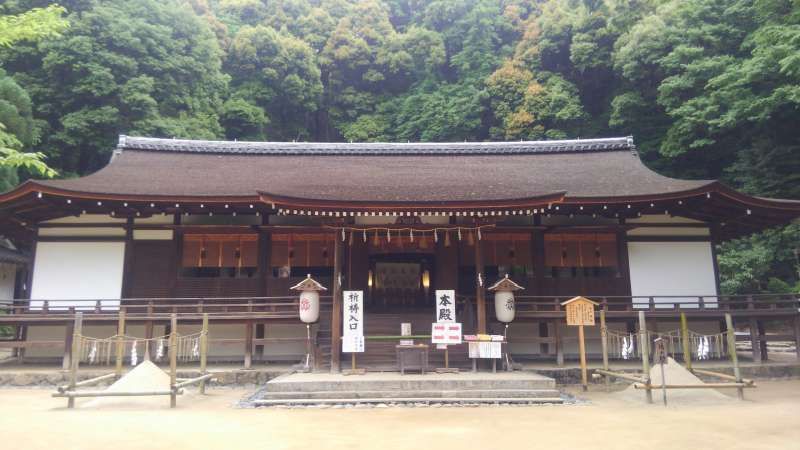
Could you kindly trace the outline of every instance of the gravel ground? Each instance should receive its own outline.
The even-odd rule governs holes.
[[[572,391],[582,402],[566,406],[450,408],[427,407],[401,408],[336,408],[288,409],[271,408],[241,409],[235,406],[253,391],[242,389],[211,389],[207,396],[178,397],[178,409],[170,410],[167,401],[137,408],[80,408],[86,400],[78,400],[78,409],[66,410],[66,399],[51,398],[49,389],[0,389],[0,400],[5,412],[0,422],[0,435],[8,448],[106,450],[243,448],[296,449],[406,449],[419,447],[444,448],[554,448],[671,449],[684,448],[721,449],[770,449],[797,448],[800,432],[795,420],[800,414],[800,380],[760,382],[758,388],[746,391],[747,401],[710,405],[648,405],[628,402],[596,385],[587,393]]]

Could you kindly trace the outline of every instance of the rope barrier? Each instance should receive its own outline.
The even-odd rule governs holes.
[[[721,359],[729,354],[725,346],[726,334],[721,332],[713,334],[702,334],[689,330],[689,346],[693,359],[703,360],[712,358]],[[608,351],[610,357],[621,359],[632,359],[641,357],[641,352],[638,344],[639,332],[622,332],[607,329]],[[674,358],[676,354],[683,352],[682,348],[683,342],[679,329],[666,332],[647,331],[647,336],[651,343],[658,338],[666,340],[666,348],[668,355]]]
[[[166,355],[169,342],[169,335],[165,335],[148,338],[144,338],[126,335],[114,335],[104,338],[81,335],[77,335],[78,356],[81,363],[92,365],[110,364],[116,353],[116,344],[121,341],[124,349],[129,347],[129,364],[135,367],[140,360],[141,348],[146,349],[150,346],[155,346],[156,351],[155,358],[156,363],[162,361]],[[209,333],[201,331],[189,334],[177,336],[176,344],[177,360],[184,362],[191,362],[200,360],[200,342],[203,336]]]

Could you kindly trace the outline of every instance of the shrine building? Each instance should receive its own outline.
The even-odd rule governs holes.
[[[246,366],[275,361],[300,361],[306,356],[307,330],[298,313],[298,293],[289,289],[310,277],[322,286],[319,318],[310,328],[313,365],[319,370],[338,370],[350,356],[341,352],[343,290],[363,291],[365,348],[358,363],[370,370],[393,370],[402,322],[408,324],[416,342],[424,342],[435,319],[434,293],[438,290],[455,290],[455,315],[465,334],[507,334],[509,354],[516,360],[551,361],[555,365],[577,356],[575,332],[565,324],[561,302],[580,295],[593,300],[604,310],[610,327],[623,333],[636,331],[638,311],[648,311],[649,329],[675,329],[679,312],[686,312],[694,327],[719,331],[723,313],[733,313],[738,324],[758,324],[777,317],[797,322],[797,296],[741,297],[721,295],[715,245],[795,220],[800,214],[800,201],[761,198],[741,193],[715,180],[681,180],[660,175],[644,166],[631,137],[550,141],[427,143],[301,143],[180,140],[122,136],[108,164],[95,173],[75,179],[28,181],[0,196],[0,232],[25,253],[27,263],[16,264],[17,295],[6,301],[0,323],[16,329],[13,346],[18,357],[33,361],[61,358],[68,344],[73,313],[83,311],[83,333],[103,337],[116,334],[118,311],[127,311],[126,335],[145,338],[167,334],[172,312],[187,333],[198,327],[203,313],[210,314],[210,360],[244,362]],[[508,327],[498,320],[491,286],[507,277],[514,285],[515,313]],[[469,364],[466,348],[452,347],[449,358],[454,366]],[[596,356],[599,343],[597,329],[588,328],[588,354]]]

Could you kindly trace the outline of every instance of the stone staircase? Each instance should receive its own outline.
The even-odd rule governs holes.
[[[431,331],[432,313],[427,311],[420,312],[375,313],[369,312],[365,314],[365,336],[400,336],[401,323],[406,322],[411,323],[413,335],[429,335]],[[398,339],[385,340],[367,339],[365,346],[365,352],[357,354],[357,366],[372,371],[398,371],[395,346],[400,343]],[[321,314],[317,332],[317,356],[318,360],[317,371],[322,372],[329,371],[331,346],[330,337],[330,312]],[[449,347],[449,366],[466,369],[471,367],[471,362],[468,358],[467,345],[458,345]],[[429,358],[429,366],[431,370],[440,367],[444,367],[444,351],[436,349],[429,339],[414,339],[414,343],[425,343],[430,345]],[[351,363],[350,354],[343,353],[341,357],[342,368],[349,368]]]
[[[401,375],[396,373],[369,373],[365,375],[354,375],[299,373],[280,376],[270,381],[250,400],[254,406],[326,404],[454,404],[520,404],[563,403],[560,393],[555,387],[555,380],[535,373],[505,372],[496,374],[463,372],[458,374]]]

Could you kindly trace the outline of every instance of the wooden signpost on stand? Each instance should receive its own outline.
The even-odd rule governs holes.
[[[582,385],[584,391],[588,390],[588,379],[585,340],[584,326],[595,326],[595,307],[599,304],[584,297],[578,296],[560,304],[565,307],[567,326],[578,326],[579,336],[579,347]]]

